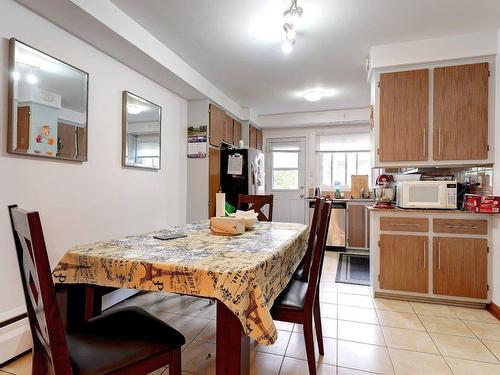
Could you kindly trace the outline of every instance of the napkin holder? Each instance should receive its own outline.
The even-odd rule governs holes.
[[[212,217],[210,220],[210,227],[211,231],[215,234],[224,235],[237,235],[241,234],[245,232],[245,221],[243,218],[227,217]]]

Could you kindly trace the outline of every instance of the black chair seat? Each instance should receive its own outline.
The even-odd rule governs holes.
[[[283,291],[277,298],[272,308],[283,309],[303,310],[305,306],[306,296],[308,287],[308,283],[303,281],[299,280],[292,279],[287,286]]]
[[[185,339],[183,335],[167,324],[138,307],[127,307],[109,312],[94,318],[77,330],[67,332],[66,337],[74,373],[80,375],[99,375],[108,373],[174,348],[184,345]]]

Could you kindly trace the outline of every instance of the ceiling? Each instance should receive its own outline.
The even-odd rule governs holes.
[[[304,10],[298,33],[296,45],[292,53],[285,55],[280,48],[283,38],[282,13],[290,1],[284,0],[213,0],[209,1],[189,0],[150,0],[144,3],[133,0],[111,0],[120,8],[210,81],[242,106],[253,108],[260,114],[311,111],[367,107],[369,103],[369,93],[364,66],[371,46],[397,42],[430,38],[494,29],[500,27],[500,0],[297,0]],[[335,94],[318,102],[307,102],[297,94],[301,91],[317,87],[336,89]]]

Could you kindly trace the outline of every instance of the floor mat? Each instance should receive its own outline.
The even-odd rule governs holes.
[[[368,255],[359,255],[340,253],[336,276],[336,282],[349,284],[369,286],[370,284],[370,260]]]

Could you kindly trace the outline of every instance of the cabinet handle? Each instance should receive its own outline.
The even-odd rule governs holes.
[[[423,244],[424,245],[423,248],[423,253],[424,267],[422,268],[426,269],[426,259],[427,247],[427,243],[425,240]]]
[[[441,155],[442,149],[442,132],[441,127],[438,127],[438,155],[442,156]]]
[[[441,244],[442,243],[438,242],[438,270],[442,269],[441,268]]]
[[[446,224],[445,226],[446,228],[455,229],[479,229],[479,227],[474,225],[458,224]]]
[[[426,157],[427,149],[427,130],[424,126],[423,131],[423,155],[424,159]]]

